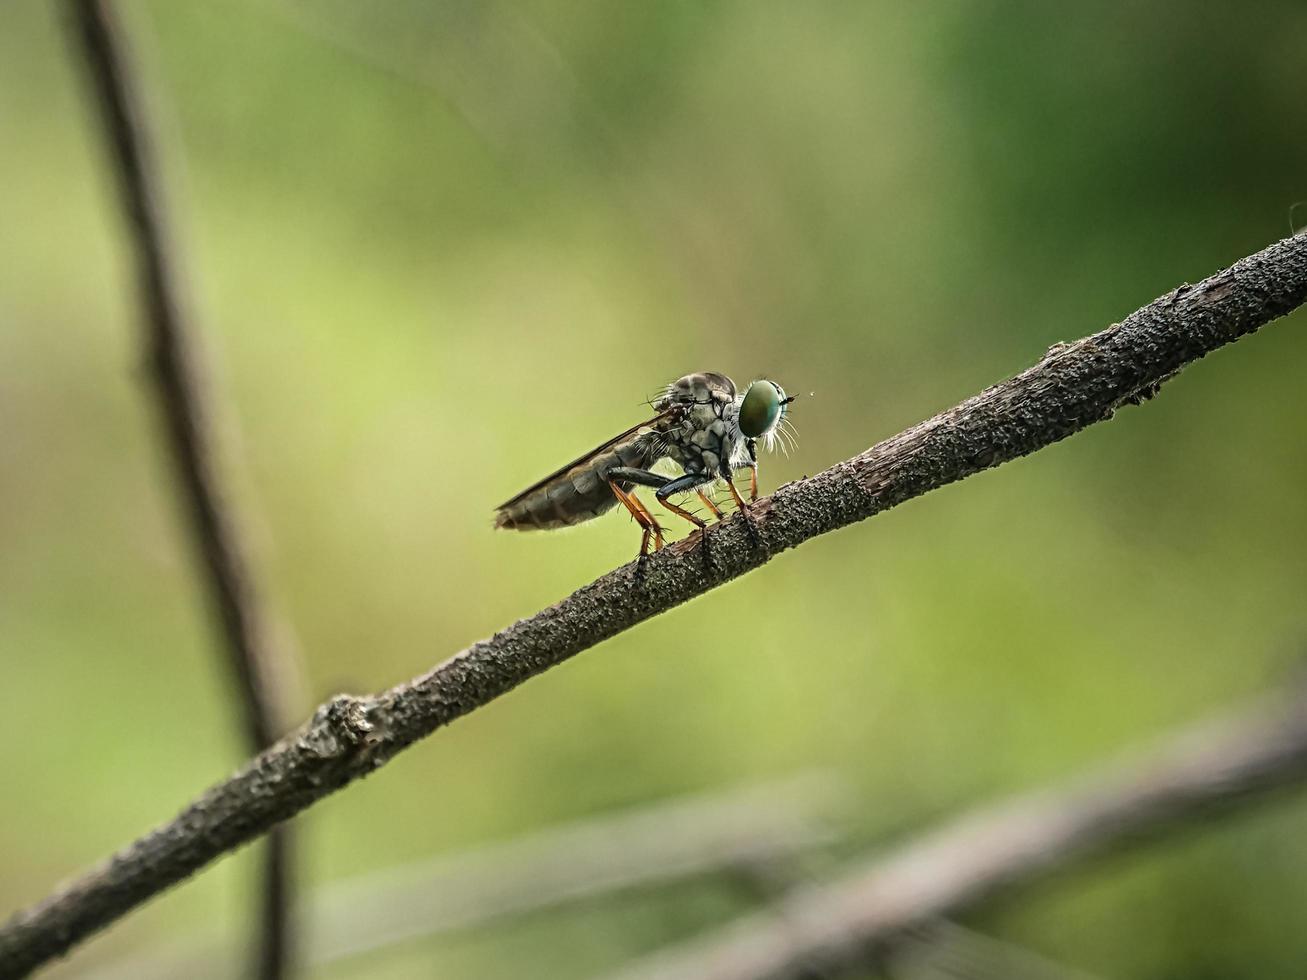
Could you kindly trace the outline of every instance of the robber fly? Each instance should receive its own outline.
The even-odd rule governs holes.
[[[765,379],[753,381],[741,395],[731,379],[719,373],[689,374],[670,384],[650,404],[656,413],[652,418],[620,434],[534,484],[497,508],[495,527],[519,530],[551,529],[583,523],[622,504],[642,529],[641,557],[648,554],[651,538],[655,552],[663,546],[663,529],[634,491],[637,486],[653,488],[662,507],[702,529],[708,525],[702,518],[671,501],[673,496],[694,491],[718,521],[723,514],[704,489],[722,480],[742,512],[749,510],[732,478],[735,471],[749,469],[749,503],[757,499],[757,443],[770,449],[787,424],[787,406],[793,401],[777,383]],[[653,465],[668,458],[684,471],[678,478],[652,472]]]

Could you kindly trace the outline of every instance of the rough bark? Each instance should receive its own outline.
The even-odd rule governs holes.
[[[1183,285],[1095,335],[1050,350],[1035,366],[829,469],[784,487],[756,504],[752,529],[740,514],[708,530],[709,549],[697,533],[651,557],[640,569],[632,562],[445,661],[419,677],[371,697],[339,696],[319,708],[310,721],[188,805],[175,819],[136,841],[0,928],[0,963],[13,976],[32,970],[147,899],[353,781],[378,769],[406,747],[549,668],[633,626],[759,567],[780,552],[975,473],[1047,446],[1114,414],[1119,407],[1144,401],[1181,368],[1298,307],[1307,297],[1307,238],[1295,237],[1274,244],[1195,286]]]

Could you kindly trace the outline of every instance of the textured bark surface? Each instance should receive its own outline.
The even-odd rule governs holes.
[[[18,976],[64,951],[145,900],[341,787],[373,771],[414,742],[585,649],[764,564],[772,555],[992,466],[1028,454],[1113,415],[1119,407],[1144,401],[1180,368],[1293,310],[1307,299],[1307,236],[1274,244],[1195,286],[1182,286],[1094,336],[1052,349],[1036,365],[956,406],[808,479],[789,484],[756,504],[753,534],[739,514],[708,531],[709,549],[697,533],[651,557],[640,570],[633,562],[445,661],[427,673],[372,697],[340,696],[319,708],[310,721],[186,807],[174,820],[138,840],[0,928],[0,972]]]

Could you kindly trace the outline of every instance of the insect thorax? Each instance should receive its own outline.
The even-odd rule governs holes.
[[[717,396],[687,404],[682,404],[663,432],[666,454],[689,475],[704,475],[714,478],[730,476],[730,463],[739,455],[740,438],[735,418],[738,407],[734,398]]]

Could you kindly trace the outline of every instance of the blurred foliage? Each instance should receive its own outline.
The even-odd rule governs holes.
[[[492,534],[489,508],[554,465],[636,420],[649,390],[691,369],[774,376],[798,392],[799,453],[764,461],[765,487],[814,472],[1034,361],[1050,343],[1083,335],[1288,233],[1292,203],[1307,200],[1307,7],[1293,0],[1247,4],[558,3],[242,0],[216,4],[125,3],[162,127],[170,189],[215,368],[243,435],[235,474],[260,527],[272,588],[298,633],[313,698],[395,683],[630,558],[639,536],[617,516],[565,535]],[[974,478],[782,557],[763,570],[606,644],[452,727],[302,819],[309,877],[318,881],[484,842],[613,807],[817,765],[845,771],[860,793],[852,841],[881,844],[975,802],[1054,778],[1293,674],[1302,658],[1307,533],[1303,314],[1188,370],[1155,402],[1028,459]],[[101,146],[52,4],[9,0],[0,43],[0,759],[0,908],[18,906],[164,817],[238,761],[240,744],[139,367],[128,257]],[[1082,968],[1118,977],[1300,976],[1307,945],[1300,921],[1307,802],[1294,799],[982,912],[973,923]],[[331,976],[585,976],[734,915],[746,900],[710,883],[340,965]],[[242,856],[148,906],[50,973],[68,977],[215,922],[243,937],[252,867]]]

